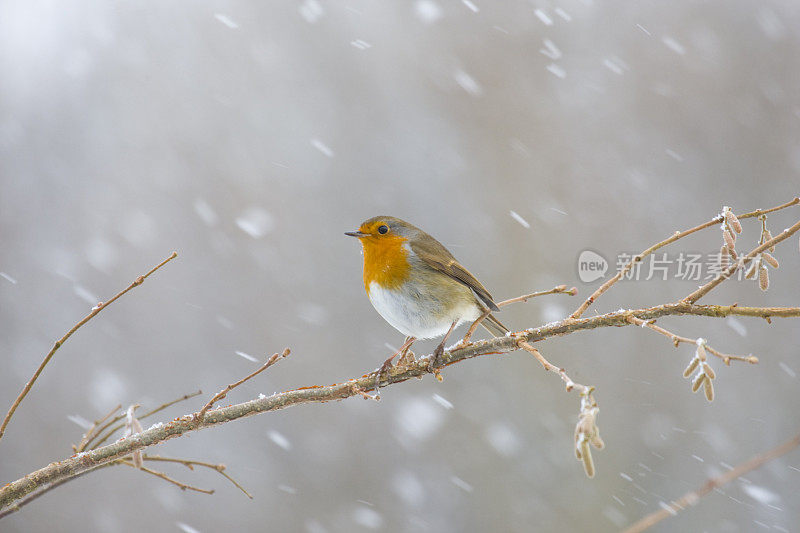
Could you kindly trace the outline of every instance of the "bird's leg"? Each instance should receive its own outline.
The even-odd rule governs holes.
[[[410,343],[405,349],[402,353],[400,358],[397,363],[397,366],[406,367],[415,362],[415,358],[414,354],[410,349]],[[411,337],[406,337],[405,342],[407,343],[411,338],[414,342],[415,339]]]
[[[481,315],[473,322],[463,338],[458,344],[457,348],[461,348],[469,344],[471,337],[475,332],[482,321],[487,318],[491,311],[490,309],[485,309]]]
[[[428,366],[428,371],[432,372],[442,366],[442,361],[441,359],[444,351],[444,347],[450,335],[456,326],[459,320],[454,320],[441,342],[434,351],[433,356]]]
[[[392,362],[394,358],[401,354],[404,356],[405,354],[416,339],[415,337],[406,337],[405,341],[398,351],[396,352],[390,357],[376,370],[375,381],[375,390],[377,395],[380,383],[380,377],[384,372],[388,372],[392,367]]]

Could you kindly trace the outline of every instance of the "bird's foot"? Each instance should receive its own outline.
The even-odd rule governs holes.
[[[361,396],[365,399],[373,400],[377,401],[381,399],[376,389],[376,395],[371,395],[367,393],[359,387],[353,384],[352,388],[353,392]]]
[[[443,379],[439,370],[444,366],[442,358],[444,350],[443,344],[440,344],[434,351],[428,365],[428,371],[434,374],[437,380],[441,382]]]
[[[453,350],[456,350],[464,348],[471,344],[471,341],[469,337],[465,337],[459,341],[453,348]]]
[[[379,392],[381,377],[384,373],[388,373],[394,366],[393,364],[393,360],[397,355],[396,353],[384,361],[384,362],[380,367],[375,370],[375,380],[374,385],[375,395],[378,400],[381,397]]]
[[[416,360],[414,352],[407,350],[401,357],[398,362],[396,366],[398,367],[407,368],[412,365],[416,362]]]

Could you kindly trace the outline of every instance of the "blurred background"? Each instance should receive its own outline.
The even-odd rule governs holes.
[[[338,382],[371,371],[403,340],[372,308],[363,290],[359,243],[342,235],[372,215],[391,214],[411,221],[440,239],[500,300],[561,284],[576,285],[584,297],[600,284],[579,281],[576,258],[588,248],[608,258],[612,275],[618,253],[639,251],[673,233],[706,221],[728,204],[738,213],[785,203],[800,192],[800,7],[795,1],[488,1],[472,0],[245,2],[117,2],[6,0],[0,4],[0,400],[4,413],[53,342],[88,312],[177,249],[178,258],[81,329],[58,353],[15,416],[0,446],[0,484],[71,454],[84,428],[116,404],[152,407],[200,388],[205,394],[141,422],[147,426],[200,408],[211,394],[255,369],[258,361],[290,345],[292,356],[229,395],[227,403],[301,386]],[[252,502],[216,473],[163,467],[179,480],[217,490],[213,496],[187,492],[125,466],[96,472],[55,490],[1,523],[5,531],[335,531],[615,531],[798,431],[798,321],[667,317],[658,323],[688,337],[702,336],[722,352],[758,355],[759,366],[715,362],[717,398],[711,405],[680,375],[694,351],[641,328],[595,330],[540,342],[540,350],[579,382],[596,385],[605,450],[594,453],[598,474],[589,481],[571,450],[579,399],[525,353],[483,357],[447,368],[443,384],[429,377],[384,389],[381,403],[360,400],[301,406],[248,419],[165,443],[149,452],[219,462],[255,496]],[[661,524],[656,531],[795,531],[800,520],[800,452],[796,451],[705,497],[700,504]],[[703,300],[707,303],[790,306],[800,303],[798,242],[795,237],[775,253],[781,264],[764,294],[754,282],[732,281]],[[654,305],[681,298],[703,281],[672,279],[622,282],[588,313]],[[501,320],[517,330],[564,318],[581,297],[549,296],[503,310]],[[719,251],[720,232],[714,227],[668,248],[668,253]],[[746,220],[738,248],[750,250],[759,238],[759,222]],[[795,207],[768,217],[774,233],[799,220]],[[435,341],[416,344],[417,353],[430,353]]]

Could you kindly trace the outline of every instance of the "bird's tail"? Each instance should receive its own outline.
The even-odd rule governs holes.
[[[481,324],[488,332],[494,336],[504,336],[510,330],[500,322],[493,314],[489,314],[481,323]]]

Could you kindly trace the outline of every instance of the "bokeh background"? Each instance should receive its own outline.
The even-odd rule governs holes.
[[[800,192],[800,7],[795,1],[448,1],[118,2],[6,0],[0,5],[0,398],[4,412],[54,341],[88,312],[176,249],[181,256],[80,330],[59,352],[18,412],[0,446],[0,483],[69,455],[85,420],[93,420],[118,403],[148,408],[201,388],[205,394],[142,423],[146,426],[200,408],[210,394],[256,368],[236,351],[261,359],[290,345],[294,355],[229,395],[231,403],[299,386],[337,382],[373,370],[403,338],[373,311],[363,291],[359,245],[341,234],[376,213],[402,216],[434,234],[501,299],[563,283],[577,286],[584,297],[599,284],[578,281],[576,257],[589,248],[613,260],[706,220],[729,204],[738,212],[781,204]],[[715,365],[717,399],[710,405],[680,376],[693,351],[639,328],[596,330],[541,342],[542,352],[581,382],[596,385],[605,450],[594,453],[598,475],[588,481],[571,448],[579,400],[524,353],[479,358],[446,369],[443,384],[429,378],[387,388],[380,403],[355,399],[261,415],[163,444],[152,453],[220,462],[256,497],[251,502],[216,473],[164,467],[173,477],[217,491],[213,496],[189,493],[125,466],[97,472],[63,486],[1,523],[3,532],[40,531],[452,531],[615,531],[798,430],[799,322],[671,317],[659,322],[685,336],[704,336],[721,351],[759,355],[761,365]],[[795,452],[712,494],[656,531],[796,531],[800,518],[800,453]],[[752,282],[730,282],[704,301],[758,305],[799,305],[797,240],[793,238],[775,253],[782,264],[765,294]],[[663,303],[684,296],[698,281],[623,282],[600,300],[590,313]],[[515,329],[565,317],[580,301],[553,295],[502,311],[502,320]],[[718,251],[720,231],[712,228],[669,248],[670,253]],[[799,220],[796,207],[768,218],[774,233]],[[750,250],[758,237],[758,222],[748,220],[739,247]]]

